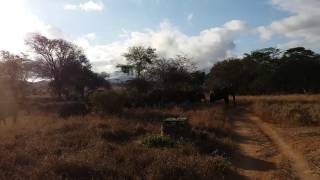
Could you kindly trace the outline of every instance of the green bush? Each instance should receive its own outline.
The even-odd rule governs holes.
[[[105,90],[107,91],[103,91],[95,92],[91,97],[91,102],[95,111],[101,114],[118,114],[122,112],[124,108],[126,103],[126,99],[127,99],[125,94],[117,91],[111,90]]]
[[[156,135],[149,135],[143,138],[145,139],[142,140],[142,144],[143,144],[148,147],[172,147],[176,144],[175,143],[173,140],[166,136]]]

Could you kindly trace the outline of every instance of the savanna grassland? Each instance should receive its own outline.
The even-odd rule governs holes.
[[[277,96],[240,96],[238,100],[242,103],[252,105],[252,111],[261,117],[266,121],[282,126],[290,127],[309,126],[318,126],[320,123],[320,95],[279,95]]]
[[[319,177],[319,167],[320,127],[318,122],[320,101],[318,95],[291,95],[289,96],[240,96],[236,107],[231,106],[227,107],[220,102],[214,105],[200,104],[186,108],[176,106],[169,108],[144,108],[126,109],[119,115],[106,114],[102,115],[93,113],[85,116],[77,116],[66,118],[61,118],[47,107],[47,111],[42,110],[32,111],[20,111],[15,124],[9,117],[5,123],[1,124],[0,140],[0,179],[252,179],[260,177],[262,179],[301,179],[299,173],[295,168],[295,163],[265,131],[250,121],[248,113],[257,116],[275,130],[278,136],[283,139],[295,152],[304,158],[312,172],[312,177]],[[172,138],[161,134],[161,120],[170,117],[178,117],[180,116],[188,117],[191,125],[190,135],[178,138]]]
[[[126,110],[120,115],[107,115],[103,116],[92,114],[83,117],[79,116],[65,119],[59,118],[56,114],[47,112],[20,112],[16,124],[7,119],[7,123],[0,126],[0,179],[222,179],[236,177],[236,170],[230,161],[230,157],[237,147],[232,138],[231,124],[225,117],[226,110],[222,105],[214,108],[208,107],[194,108],[190,110],[184,110],[180,108],[160,109],[136,109]],[[186,138],[176,139],[160,136],[161,120],[166,117],[183,116],[189,117],[192,128],[192,135]]]
[[[284,51],[274,48],[267,48],[254,51],[239,58],[228,59],[215,63],[208,73],[201,71],[190,57],[177,54],[173,57],[163,57],[153,47],[137,46],[129,47],[127,52],[122,55],[126,62],[115,66],[127,77],[116,81],[107,72],[95,72],[83,49],[72,42],[61,39],[51,39],[39,34],[34,34],[25,41],[34,54],[30,60],[27,56],[13,54],[7,51],[0,51],[0,179],[134,179],[163,180],[188,179],[319,179],[320,115],[320,95],[243,96],[237,97],[237,102],[230,102],[229,98],[239,94],[265,94],[320,93],[319,81],[320,55],[313,51],[302,47],[292,48]],[[180,132],[176,126],[178,133],[174,136],[163,131],[163,120],[173,117],[186,117],[188,121]]]

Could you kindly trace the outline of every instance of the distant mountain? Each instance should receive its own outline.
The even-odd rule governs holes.
[[[107,80],[112,84],[118,84],[123,83],[134,78],[134,76],[133,75],[129,75],[125,73],[124,73],[121,71],[116,71],[112,73],[111,73],[109,78]]]

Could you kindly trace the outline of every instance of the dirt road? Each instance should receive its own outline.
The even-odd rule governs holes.
[[[246,179],[290,179],[313,180],[317,179],[311,171],[307,162],[303,156],[294,150],[276,130],[269,124],[263,122],[260,118],[243,111],[242,112],[238,112],[230,118],[233,122],[236,135],[236,140],[240,147],[240,152],[235,155],[233,162],[238,169],[241,175]]]

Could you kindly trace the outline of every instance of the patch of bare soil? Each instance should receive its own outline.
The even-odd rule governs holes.
[[[239,145],[240,151],[234,155],[233,159],[233,163],[238,169],[240,174],[246,179],[273,179],[273,175],[280,169],[276,165],[280,163],[279,153],[278,151],[268,137],[263,134],[255,124],[250,121],[247,117],[241,114],[236,115],[238,116],[231,117],[230,120],[234,121],[234,130],[237,136],[236,140]]]
[[[294,148],[292,142],[283,137],[285,134],[280,133],[272,126],[264,122],[259,118],[244,111],[237,111],[236,113],[232,112],[233,115],[229,117],[233,122],[234,126],[234,130],[237,136],[237,141],[241,151],[233,156],[233,163],[238,169],[240,174],[246,179],[294,179],[311,180],[318,179],[314,166],[310,165],[309,161],[304,157],[305,153]],[[316,165],[318,161],[314,159]],[[311,135],[305,135],[309,137]],[[314,145],[312,147],[316,149]]]
[[[281,153],[283,155],[290,161],[294,171],[295,171],[298,177],[303,180],[314,180],[317,178],[316,177],[310,167],[304,156],[299,152],[294,149],[290,143],[283,138],[281,134],[277,132],[273,126],[262,121],[259,117],[253,116],[249,116],[249,118],[256,126],[260,128],[263,133],[269,137],[272,142],[277,146]]]
[[[320,127],[297,127],[295,128],[276,128],[277,131],[285,140],[287,142],[291,145],[291,148],[303,155],[305,160],[308,164],[310,169],[310,173],[317,179],[320,179]]]

